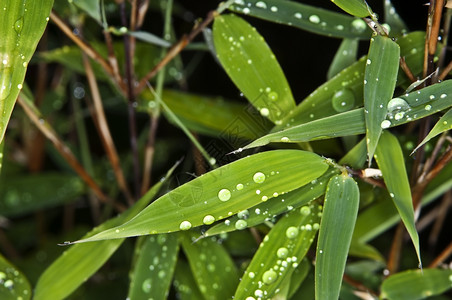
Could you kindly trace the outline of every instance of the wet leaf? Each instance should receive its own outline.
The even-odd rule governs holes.
[[[71,246],[42,273],[36,285],[34,299],[62,299],[69,295],[84,282],[102,266],[118,248],[125,239],[118,239],[116,240],[110,240],[97,243],[75,245]],[[121,215],[107,221],[86,234],[85,238],[128,221],[146,206],[155,196],[159,190],[163,182],[161,181],[155,185],[133,206]]]
[[[372,38],[366,63],[364,83],[364,102],[366,126],[366,136],[369,166],[378,143],[379,138],[383,129],[389,127],[385,121],[388,103],[392,99],[396,83],[399,64],[400,52],[399,46],[389,38],[378,35]]]
[[[236,12],[260,18],[269,21],[291,26],[317,34],[340,38],[352,38],[367,39],[371,36],[371,31],[364,21],[344,14],[292,1],[278,0],[268,0],[264,1],[256,0],[248,0],[244,1],[237,1],[229,8]]]
[[[282,117],[295,107],[295,103],[290,88],[283,72],[273,53],[257,30],[239,17],[234,15],[223,15],[215,18],[213,29],[213,33],[214,41],[217,57],[228,75],[235,84],[249,101],[263,116],[276,123],[280,121]]]
[[[346,38],[341,43],[339,47],[329,68],[327,76],[328,80],[335,76],[337,74],[351,65],[357,60],[358,40],[354,39]]]
[[[365,0],[331,0],[332,2],[345,11],[350,14],[359,17],[365,17],[369,16],[372,12],[368,6]]]
[[[452,270],[430,269],[424,269],[423,271],[419,270],[409,270],[392,275],[384,281],[381,287],[382,292],[380,297],[391,300],[413,300],[429,298],[432,296],[439,295],[452,288]]]
[[[355,181],[347,175],[336,175],[329,181],[325,198],[322,218],[320,226],[316,255],[315,275],[316,281],[315,285],[316,297],[317,300],[328,299],[338,299],[345,267],[359,206],[359,190]]]
[[[275,150],[252,155],[211,171],[173,190],[152,203],[132,220],[118,227],[107,230],[92,237],[76,242],[83,242],[107,239],[114,239],[133,236],[162,233],[183,230],[202,225],[209,225],[218,220],[225,218],[263,202],[271,200],[278,194],[287,193],[314,180],[320,176],[327,170],[328,166],[324,159],[313,153],[296,150]]]
[[[32,293],[30,284],[27,279],[22,272],[18,270],[15,266],[8,261],[0,254],[0,299],[5,300],[14,300],[21,299],[26,300],[31,299]]]
[[[264,239],[244,274],[243,275],[234,297],[236,299],[244,299],[248,297],[262,298],[261,297],[271,298],[284,280],[291,276],[309,249],[318,230],[321,213],[321,206],[316,203],[311,204],[295,210],[283,216],[270,231]]]
[[[46,27],[53,4],[53,0],[43,0],[29,1],[21,0],[19,1],[3,1],[0,11],[0,34],[1,38],[0,45],[0,130],[0,142],[2,141],[17,97],[22,87],[28,64]]]
[[[137,243],[135,252],[136,256],[133,272],[131,275],[128,297],[130,300],[151,298],[156,299],[166,299],[168,295],[177,259],[179,248],[178,234],[161,234],[161,235],[141,237]]]
[[[412,153],[413,153],[422,146],[436,136],[441,133],[449,130],[452,129],[452,110],[450,110],[445,114],[443,115],[428,134],[418,146],[414,149]]]
[[[200,235],[193,232],[188,232],[183,235],[182,242],[182,248],[188,260],[199,289],[206,300],[217,300],[231,298],[238,283],[239,279],[238,272],[234,262],[221,244],[217,243],[215,239],[209,238],[198,241],[194,240]]]
[[[101,21],[100,1],[98,0],[72,0],[70,3],[75,5],[82,10],[92,18],[98,22],[100,25],[102,20]]]
[[[330,178],[338,173],[337,169],[332,169],[317,179],[313,180],[308,184],[286,194],[280,195],[274,198],[270,201],[263,202],[251,208],[241,212],[210,228],[203,234],[208,236],[237,230],[236,226],[237,222],[244,225],[238,228],[244,229],[272,220],[282,213],[296,209],[322,196],[325,192],[327,184]]]
[[[178,294],[180,300],[198,300],[203,299],[203,296],[199,290],[189,266],[188,263],[181,259],[177,261],[176,270],[174,274],[174,279],[173,284]]]
[[[403,152],[396,137],[386,131],[381,137],[375,153],[375,158],[380,169],[383,175],[384,181],[392,199],[409,234],[415,248],[419,263],[421,263],[418,233],[415,226],[414,213],[410,187],[407,174],[405,167]]]

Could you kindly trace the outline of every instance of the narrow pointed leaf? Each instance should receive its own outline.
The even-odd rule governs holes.
[[[28,1],[22,0],[20,1],[2,1],[2,9],[0,9],[0,94],[0,142],[2,141],[17,97],[22,88],[27,66],[46,27],[53,4],[53,0],[44,0]]]
[[[32,293],[31,287],[29,282],[22,272],[18,270],[15,266],[8,261],[0,254],[0,299],[5,300],[15,300],[19,299],[26,300],[31,299]]]
[[[48,267],[40,277],[36,285],[34,299],[63,299],[69,295],[84,282],[102,266],[118,248],[125,239],[118,239],[116,240],[110,240],[97,243],[73,245]],[[152,188],[131,208],[119,216],[109,220],[94,229],[85,236],[86,238],[104,230],[114,227],[129,220],[147,205],[155,196],[159,190],[163,182],[162,180]]]
[[[330,79],[341,71],[345,69],[351,65],[357,60],[358,40],[354,39],[347,38],[342,41],[338,49],[330,66],[328,71],[327,78]]]
[[[326,173],[317,179],[312,180],[310,183],[286,194],[277,196],[277,197],[265,202],[259,204],[251,208],[241,212],[212,227],[203,234],[207,236],[228,232],[240,229],[241,230],[247,228],[272,220],[282,213],[290,211],[307,204],[312,201],[322,196],[325,192],[327,184],[330,178],[339,172],[335,169],[328,171]]]
[[[189,262],[193,274],[200,290],[206,300],[213,300],[230,299],[234,292],[239,280],[238,272],[234,262],[221,244],[211,238],[195,241],[198,234],[191,232],[187,232],[182,239],[182,248]]]
[[[101,24],[101,16],[100,1],[98,0],[74,0],[68,3],[74,4],[79,8],[89,15],[89,16],[95,20],[100,24]]]
[[[131,275],[128,297],[127,299],[133,300],[146,299],[150,298],[155,299],[166,299],[168,295],[174,271],[176,265],[179,248],[178,234],[163,234],[155,236],[148,236],[140,238],[140,242],[137,243],[136,256],[133,273]]]
[[[245,96],[257,109],[263,116],[276,123],[291,110],[296,106],[289,85],[281,68],[274,55],[260,34],[250,25],[245,21],[239,17],[234,15],[223,15],[215,18],[213,29],[214,42],[218,58],[229,77],[242,92]]]
[[[450,110],[445,114],[443,115],[428,134],[423,140],[413,151],[413,153],[423,145],[439,134],[448,130],[452,129],[452,110]]]
[[[170,232],[189,229],[196,226],[207,225],[249,208],[263,201],[271,201],[276,195],[289,192],[312,181],[324,173],[329,168],[324,159],[313,153],[296,150],[276,150],[261,153],[244,158],[205,174],[177,188],[155,201],[129,222],[78,242],[82,242]]]
[[[388,128],[383,122],[386,117],[388,103],[392,99],[396,82],[399,64],[400,50],[399,46],[389,38],[378,35],[371,39],[371,41],[366,66],[364,82],[364,102],[366,126],[366,137],[368,152],[369,166],[376,148],[383,128]]]
[[[452,288],[452,270],[430,269],[424,269],[423,271],[419,270],[409,270],[392,275],[384,281],[381,287],[382,292],[381,294],[381,298],[391,300],[415,300],[429,298],[436,295],[440,295]]]
[[[289,142],[293,143],[324,139],[361,134],[365,132],[365,117],[364,109],[356,109],[296,126],[277,132],[271,133],[256,140],[243,148],[246,149],[265,145],[272,142]],[[388,126],[393,127],[426,117],[430,115],[448,108],[452,106],[452,80],[445,81],[393,99],[389,102],[386,108],[386,120],[389,121]]]
[[[389,25],[390,27],[390,34],[393,35],[399,35],[408,31],[408,28],[395,9],[393,5],[391,0],[385,0],[384,3],[384,17],[385,23]]]
[[[332,11],[292,1],[278,0],[269,0],[265,1],[255,0],[247,0],[245,1],[237,1],[229,8],[235,12],[260,18],[269,21],[291,26],[317,34],[340,38],[352,38],[367,39],[371,36],[371,31],[364,21],[345,14]]]
[[[403,153],[397,138],[388,132],[385,132],[381,138],[375,153],[375,157],[378,165],[383,175],[384,181],[392,199],[409,234],[413,243],[420,264],[421,263],[419,243],[419,239],[414,220],[414,213],[410,187],[404,161]]]
[[[284,216],[279,220],[264,239],[244,274],[243,275],[234,297],[236,299],[245,299],[249,297],[261,298],[263,296],[270,299],[278,288],[285,278],[291,276],[311,246],[318,229],[320,220],[321,208],[316,202],[295,210]]]
[[[172,45],[168,41],[156,35],[143,31],[128,31],[127,34],[145,42],[154,45],[166,48],[168,48]]]
[[[190,267],[186,261],[180,259],[177,263],[176,270],[174,274],[174,279],[173,284],[178,294],[180,300],[199,300],[204,298],[200,291],[194,279],[193,273],[191,272]]]
[[[359,17],[366,17],[370,15],[372,13],[365,0],[331,0],[332,2],[345,11],[350,14]]]
[[[333,177],[328,184],[325,199],[322,218],[320,226],[316,255],[315,276],[316,280],[315,285],[316,300],[338,299],[345,267],[359,206],[359,190],[355,181],[347,175],[339,175]]]

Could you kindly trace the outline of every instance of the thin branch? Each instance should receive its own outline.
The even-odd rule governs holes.
[[[152,167],[155,151],[155,146],[156,136],[159,120],[159,115],[155,115],[151,117],[148,139],[145,151],[143,173],[141,188],[141,195],[144,195],[149,188],[151,183],[151,175]]]
[[[448,257],[452,255],[452,241],[432,262],[428,267],[431,268],[435,268],[442,264]]]
[[[118,154],[114,143],[111,134],[104,111],[100,92],[99,91],[96,79],[91,65],[87,56],[83,54],[83,62],[93,101],[94,112],[93,116],[103,145],[114,172],[117,181],[120,188],[126,197],[129,206],[133,204],[133,198],[127,186],[126,180],[123,172],[121,166]]]
[[[409,67],[406,63],[406,61],[404,57],[400,57],[400,66],[403,71],[410,81],[411,82],[416,82],[416,80],[417,80]]]
[[[100,201],[107,204],[112,204],[117,211],[124,211],[125,207],[117,203],[113,202],[105,195],[97,184],[78,161],[75,156],[72,152],[61,140],[56,133],[50,126],[50,125],[41,118],[35,111],[33,107],[31,107],[29,103],[20,96],[19,96],[17,101],[29,118],[42,133],[51,141],[55,148],[63,157],[67,162],[73,169],[81,178],[93,191]]]
[[[398,269],[400,261],[400,257],[402,245],[404,229],[404,225],[400,221],[396,229],[391,246],[390,252],[387,265],[387,269],[390,275],[391,274],[396,273]]]

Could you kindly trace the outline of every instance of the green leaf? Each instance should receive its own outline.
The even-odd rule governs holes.
[[[366,137],[368,152],[368,159],[370,164],[383,128],[389,127],[385,121],[388,103],[392,99],[396,83],[399,64],[400,52],[399,46],[389,38],[377,35],[371,41],[366,65],[364,83],[364,102],[366,126]]]
[[[268,0],[264,1],[256,0],[248,0],[244,1],[237,1],[229,7],[233,11],[260,18],[269,21],[291,26],[317,34],[324,35],[331,37],[342,38],[350,38],[367,39],[371,36],[371,31],[364,21],[344,14],[292,1],[278,0]]]
[[[448,130],[452,129],[452,110],[450,110],[445,114],[443,115],[428,134],[418,146],[414,149],[412,153],[413,153],[423,145],[439,134]]]
[[[413,207],[410,187],[405,167],[403,152],[396,137],[386,131],[381,137],[381,138],[375,153],[375,158],[380,169],[383,175],[384,181],[389,193],[410,236],[416,251],[416,252],[420,265],[421,263],[419,243],[419,239],[415,224]]]
[[[305,280],[312,268],[312,265],[310,259],[305,256],[302,260],[300,264],[298,266],[294,271],[291,277],[290,284],[290,286],[287,299],[288,298],[289,300],[296,292],[304,280]]]
[[[316,256],[315,276],[316,280],[315,288],[316,300],[329,299],[338,299],[345,267],[359,206],[359,190],[355,181],[346,174],[334,176],[329,182],[326,193],[323,211],[322,221],[321,219]]]
[[[197,234],[193,232],[188,232],[182,236],[182,246],[185,254],[188,260],[193,274],[200,290],[206,300],[218,300],[230,298],[233,294],[239,280],[238,272],[234,262],[222,245],[217,242],[215,238],[211,238],[195,241]]]
[[[27,279],[22,272],[21,272],[13,265],[8,261],[0,254],[0,299],[5,300],[14,300],[21,299],[26,300],[31,299],[32,292],[31,287]]]
[[[169,289],[176,264],[179,249],[178,234],[160,234],[162,235],[141,237],[137,243],[136,248],[136,258],[129,288],[128,298],[130,300],[151,298],[156,299],[166,299],[169,293]]]
[[[289,128],[278,132],[271,133],[256,140],[243,148],[244,149],[265,145],[271,142],[290,142],[295,143],[353,135],[361,134],[365,132],[364,109],[357,109],[349,111]],[[448,108],[452,106],[452,81],[451,79],[393,99],[388,104],[386,110],[386,119],[390,122],[388,127],[393,127],[423,118],[430,115]]]
[[[249,209],[243,211],[208,229],[204,234],[206,236],[215,235],[240,229],[241,230],[272,220],[282,213],[290,211],[307,204],[312,201],[322,196],[325,192],[327,184],[331,177],[338,173],[337,169],[333,169],[326,172],[320,177],[312,181],[308,184],[286,194],[280,195],[271,200],[259,204]]]
[[[0,143],[0,176],[3,168],[3,161],[4,151],[5,139],[3,139]]]
[[[331,0],[332,2],[345,11],[350,14],[359,17],[366,17],[372,14],[372,12],[367,4],[365,0]]]
[[[53,4],[53,0],[43,0],[29,1],[22,0],[18,1],[4,1],[0,13],[0,34],[1,38],[0,45],[0,136],[0,142],[2,141],[17,97],[22,87],[28,64],[47,25],[49,15]]]
[[[166,48],[168,48],[172,45],[168,41],[148,32],[142,31],[128,31],[127,34],[132,36],[147,43],[158,46]]]
[[[73,175],[61,173],[52,173],[48,172],[37,175],[27,175],[21,174],[17,176],[2,176],[0,188],[0,211],[3,216],[15,216],[24,215],[34,211],[59,205],[75,200],[85,192],[85,188],[82,180],[78,177]]]
[[[114,239],[133,236],[162,233],[189,229],[196,226],[212,224],[215,220],[220,220],[275,197],[279,194],[286,193],[306,184],[317,178],[327,170],[328,166],[324,159],[313,153],[296,150],[275,150],[261,153],[244,158],[209,172],[175,189],[155,201],[129,222],[115,228],[109,229],[94,236],[76,242],[84,242],[107,239]]]
[[[423,271],[419,270],[409,270],[392,275],[383,282],[381,288],[381,298],[392,300],[413,300],[429,298],[432,296],[439,295],[452,288],[452,270],[430,269],[424,269]]]
[[[312,204],[293,211],[283,216],[275,225],[264,239],[243,276],[234,297],[236,299],[244,299],[251,297],[261,298],[263,296],[270,299],[280,286],[284,279],[290,277],[309,249],[318,230],[321,213],[321,206],[316,203]]]
[[[36,286],[34,299],[62,299],[69,295],[84,282],[101,267],[118,248],[125,239],[103,241],[98,243],[82,244],[72,246],[67,250],[45,270],[39,279]],[[155,185],[132,207],[122,214],[105,222],[88,233],[85,237],[86,238],[104,230],[117,226],[129,220],[145,207],[155,196],[159,190],[163,182],[161,181]]]
[[[101,24],[100,0],[73,0],[68,3],[72,3],[89,15],[89,16],[95,20],[100,24]]]
[[[391,0],[385,0],[384,3],[384,15],[385,23],[389,25],[390,27],[390,34],[393,35],[399,35],[404,33],[408,31],[408,28],[395,9],[393,5]]]
[[[215,48],[217,53],[217,57],[230,78],[259,112],[263,116],[276,123],[280,122],[281,118],[295,107],[295,103],[290,88],[282,70],[274,55],[262,37],[255,28],[239,17],[234,15],[223,15],[215,18],[213,29],[213,33]]]
[[[358,40],[354,39],[346,38],[341,43],[339,47],[329,68],[327,76],[328,80],[335,76],[337,74],[351,65],[356,61],[357,57],[358,44]]]
[[[199,290],[199,289],[193,275],[187,262],[181,259],[179,259],[176,266],[176,270],[174,274],[174,280],[173,284],[178,294],[180,300],[198,300],[203,299],[203,296]]]

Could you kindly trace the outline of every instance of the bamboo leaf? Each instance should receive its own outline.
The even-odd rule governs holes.
[[[179,248],[178,234],[160,234],[162,235],[141,237],[136,246],[136,257],[134,269],[131,275],[128,297],[130,300],[151,298],[156,299],[166,299],[168,295],[174,271],[176,265]]]
[[[381,138],[375,153],[375,157],[378,165],[383,175],[384,180],[389,193],[410,236],[416,251],[419,262],[420,265],[421,263],[419,243],[419,239],[414,220],[414,213],[410,187],[405,167],[403,152],[396,137],[386,131]]]
[[[368,152],[368,159],[370,164],[383,128],[390,127],[384,121],[386,117],[388,102],[392,99],[395,87],[399,64],[400,50],[399,46],[389,38],[377,35],[371,41],[366,65],[364,83],[364,102],[366,126],[366,137]]]
[[[385,23],[389,25],[390,27],[390,31],[391,35],[399,35],[404,33],[408,31],[408,28],[395,9],[393,5],[391,0],[385,0],[384,3],[384,15]]]
[[[277,132],[271,133],[262,137],[243,147],[243,149],[266,145],[271,142],[288,142],[293,143],[324,139],[361,134],[365,133],[364,109],[356,109],[296,126]],[[446,81],[394,98],[387,104],[386,113],[387,126],[392,127],[418,120],[430,115],[448,108],[452,106],[452,80],[446,80]]]
[[[221,244],[217,243],[215,239],[210,238],[199,241],[195,241],[197,234],[190,231],[183,235],[182,242],[183,251],[187,257],[193,274],[200,290],[206,300],[218,300],[230,298],[233,294],[239,280],[238,271],[233,261]]]
[[[429,298],[432,296],[439,295],[452,288],[452,270],[430,269],[421,270],[409,270],[392,275],[384,281],[381,287],[382,292],[381,294],[381,298],[392,300],[413,300]]]
[[[283,72],[274,55],[260,34],[250,25],[245,21],[239,17],[234,15],[223,15],[215,18],[213,29],[214,43],[218,58],[230,78],[262,115],[277,124],[282,117],[295,107],[295,103],[290,88]]]
[[[5,300],[14,300],[21,299],[26,300],[31,299],[32,293],[30,284],[24,274],[8,261],[0,254],[0,299]]]
[[[232,11],[260,18],[269,21],[291,26],[317,34],[340,38],[350,38],[367,39],[371,36],[371,31],[364,21],[344,14],[292,1],[278,0],[268,0],[264,1],[256,0],[245,0],[241,1],[237,1],[229,7]]]
[[[313,180],[308,184],[286,194],[280,195],[271,200],[259,204],[249,209],[239,212],[238,214],[228,218],[223,222],[217,224],[207,230],[204,234],[205,236],[209,236],[237,230],[241,230],[272,220],[282,213],[291,211],[309,203],[310,202],[322,196],[325,192],[327,183],[332,176],[338,173],[337,169],[332,169],[317,179]]]
[[[327,170],[328,166],[324,159],[313,153],[295,150],[275,150],[261,153],[244,158],[205,174],[177,188],[155,201],[129,222],[115,228],[109,229],[94,236],[76,242],[82,242],[170,232],[189,229],[196,226],[207,225],[232,215],[275,197],[280,194],[286,193],[306,184],[319,177]]]
[[[327,76],[328,80],[335,76],[337,74],[351,65],[357,60],[358,40],[354,39],[346,38],[341,43],[339,47],[329,68]],[[343,105],[339,106],[340,107]]]
[[[98,0],[74,0],[70,2],[68,2],[75,5],[82,10],[92,18],[95,20],[100,24],[101,24],[101,20],[100,1]]]
[[[449,130],[452,129],[452,110],[450,110],[445,114],[443,115],[428,134],[418,146],[414,149],[412,153],[413,153],[422,146],[436,136],[441,133]]]
[[[315,287],[316,300],[329,299],[338,299],[345,267],[359,206],[359,190],[355,181],[347,175],[336,175],[329,181],[326,193],[322,218],[320,226],[316,256],[315,276],[316,280]]]
[[[264,239],[244,274],[243,275],[234,297],[236,299],[244,299],[248,297],[254,297],[259,298],[263,297],[271,299],[273,295],[280,286],[284,279],[290,277],[309,249],[318,230],[321,211],[321,207],[316,202],[295,210],[284,216],[279,220]]]
[[[350,14],[359,17],[366,17],[372,14],[372,12],[366,2],[367,1],[361,0],[331,0],[332,2],[345,11]]]
[[[203,296],[199,290],[189,266],[188,263],[181,259],[177,261],[176,270],[174,274],[174,280],[173,284],[181,300],[198,300],[203,299]]]
[[[0,11],[0,84],[0,142],[2,141],[17,97],[22,88],[27,66],[46,27],[53,4],[53,0],[43,0],[29,1],[22,0],[18,1],[3,1]]]
[[[45,270],[38,280],[35,290],[34,299],[62,299],[69,295],[84,282],[102,266],[118,248],[123,243],[124,239],[103,241],[98,243],[74,245],[67,250]],[[125,212],[117,217],[111,219],[95,228],[84,237],[87,238],[100,232],[123,223],[129,220],[145,207],[155,196],[159,190],[164,181],[160,181],[149,190],[135,205]]]

